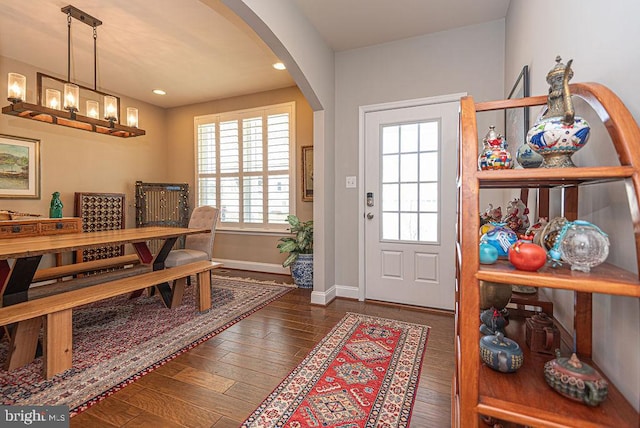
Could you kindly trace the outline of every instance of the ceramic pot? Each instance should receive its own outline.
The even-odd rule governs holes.
[[[478,166],[480,170],[490,170],[509,169],[513,167],[513,163],[511,154],[507,149],[507,144],[503,137],[495,131],[495,126],[490,126],[489,132],[488,132],[483,140],[483,148],[478,159]]]
[[[492,307],[500,309],[504,308],[510,301],[512,294],[512,287],[510,284],[506,284],[482,280],[479,282],[480,300],[480,307],[482,310],[487,309]]]
[[[292,277],[296,286],[302,288],[313,288],[313,254],[299,254],[296,260],[291,265],[291,271]]]
[[[508,253],[508,257],[511,264],[517,269],[527,271],[536,271],[545,265],[547,260],[547,253],[543,248],[529,241],[519,240],[510,247]]]
[[[480,353],[482,361],[488,365],[492,369],[505,373],[509,373],[514,372],[522,366],[524,358],[522,350],[518,344],[514,341],[505,337],[501,332],[495,335],[484,336],[480,340]]]
[[[496,262],[498,258],[498,252],[496,248],[492,245],[482,241],[479,245],[479,260],[481,264],[492,264]]]
[[[562,357],[559,350],[556,350],[556,359],[546,362],[544,368],[544,374],[546,382],[557,392],[566,397],[576,401],[581,402],[590,406],[596,406],[606,399],[608,392],[608,384],[597,371],[587,364],[580,361],[574,352],[570,358]]]
[[[535,151],[529,145],[525,143],[519,147],[516,153],[516,159],[519,164],[524,168],[537,168],[541,166],[543,162],[544,158],[539,154]]]
[[[493,246],[497,249],[499,257],[507,257],[510,246],[518,240],[517,234],[504,223],[490,223],[494,227],[482,235],[480,240],[485,242]]]
[[[587,142],[590,131],[590,125],[582,118],[575,116],[568,83],[573,75],[571,67],[572,59],[565,65],[561,63],[561,59],[558,55],[554,68],[547,75],[547,81],[550,85],[549,93],[546,110],[543,110],[543,114],[528,132],[526,138],[526,142],[532,149],[543,157],[542,168],[563,167],[576,167],[571,159],[571,155],[583,147]]]

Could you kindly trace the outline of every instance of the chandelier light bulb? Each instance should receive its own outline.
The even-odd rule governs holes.
[[[25,99],[26,89],[26,77],[20,74],[16,73],[8,73],[8,100],[13,103],[17,103],[22,101]]]
[[[118,117],[118,113],[117,100],[114,96],[104,95],[104,115],[106,120],[113,121],[117,121]]]
[[[64,85],[64,109],[71,111],[78,111],[79,107],[79,88],[76,84],[66,83]]]
[[[59,110],[61,107],[61,95],[60,91],[53,89],[46,89],[46,107],[53,109]]]
[[[127,125],[131,127],[138,127],[138,109],[133,107],[127,107]]]
[[[99,105],[98,101],[92,100],[87,100],[86,103],[86,116],[96,119],[99,119]]]

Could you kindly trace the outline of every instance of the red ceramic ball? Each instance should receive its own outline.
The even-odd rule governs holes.
[[[509,260],[517,269],[527,271],[536,271],[546,264],[547,258],[547,253],[543,248],[530,242],[522,241],[518,241],[509,248],[508,255]]]

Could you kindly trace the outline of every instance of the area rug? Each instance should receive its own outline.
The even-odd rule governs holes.
[[[241,279],[216,276],[213,281],[212,309],[205,313],[199,313],[196,308],[195,286],[186,287],[182,305],[173,309],[166,309],[158,296],[143,296],[133,299],[121,296],[78,308],[73,311],[73,367],[49,380],[42,378],[42,358],[38,358],[28,365],[9,372],[0,368],[0,396],[2,405],[67,405],[72,416],[78,413],[234,324],[292,289],[287,286]],[[0,343],[0,362],[6,360],[8,341],[5,337]]]
[[[408,427],[430,327],[426,326],[353,313],[348,313],[268,397],[243,424],[242,427],[288,427],[292,428],[313,427],[339,427],[344,428],[367,427]]]

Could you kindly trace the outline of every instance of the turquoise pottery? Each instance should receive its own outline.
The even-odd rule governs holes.
[[[313,254],[299,254],[296,260],[291,265],[291,269],[292,277],[296,286],[302,288],[313,288]]]
[[[517,234],[504,223],[492,223],[495,227],[482,235],[481,240],[494,247],[498,253],[498,257],[507,257],[509,248],[518,240]]]
[[[492,245],[485,242],[481,242],[479,246],[479,260],[481,264],[492,264],[496,262],[498,258],[498,250]]]

